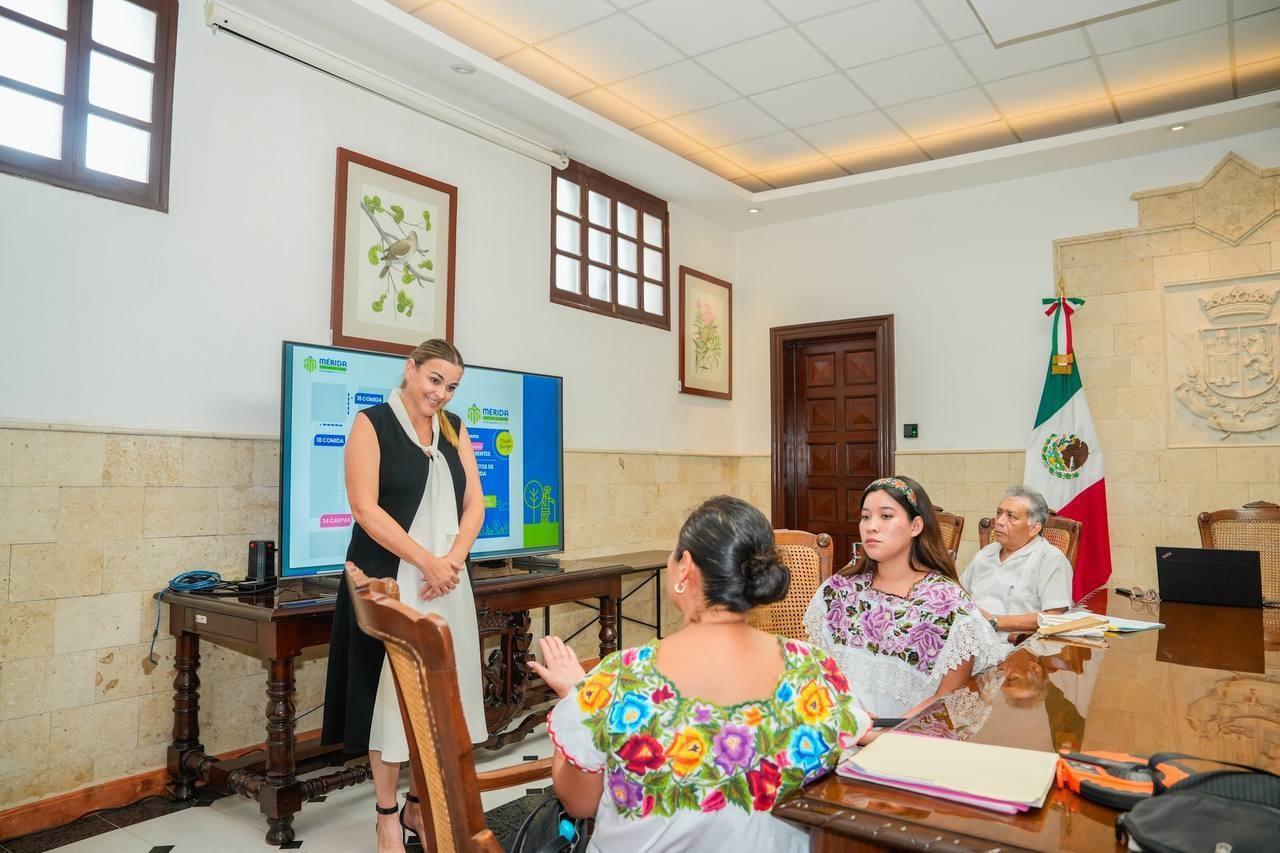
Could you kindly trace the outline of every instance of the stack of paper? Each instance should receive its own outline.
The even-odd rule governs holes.
[[[1054,780],[1058,757],[1051,753],[887,731],[840,765],[836,771],[842,776],[1014,815],[1042,805]]]
[[[1062,637],[1101,637],[1105,631],[1124,633],[1164,628],[1163,623],[1121,618],[1114,616],[1103,616],[1086,611],[1075,611],[1059,614],[1050,614],[1042,613],[1038,615],[1038,623],[1041,628],[1051,627],[1073,621],[1092,617],[1105,618],[1106,622],[1079,630],[1063,632],[1056,635]]]

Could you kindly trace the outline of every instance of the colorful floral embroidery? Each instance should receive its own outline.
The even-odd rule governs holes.
[[[723,707],[684,697],[652,665],[655,643],[606,657],[578,689],[577,703],[595,746],[607,756],[606,796],[623,818],[636,819],[649,815],[670,816],[679,811],[715,812],[731,806],[747,812],[769,810],[779,796],[797,788],[836,764],[842,735],[859,735],[855,701],[845,678],[830,658],[806,643],[783,641],[785,668],[772,700]]]
[[[922,673],[928,673],[945,646],[950,628],[959,616],[976,612],[976,606],[958,585],[939,575],[929,575],[917,582],[906,598],[885,594],[871,588],[871,573],[853,576],[835,575],[823,587],[821,592],[826,608],[825,620],[833,642],[853,648],[865,648],[867,652],[899,657]]]

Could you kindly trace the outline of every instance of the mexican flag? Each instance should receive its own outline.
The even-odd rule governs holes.
[[[1024,479],[1027,485],[1042,493],[1052,511],[1083,523],[1077,564],[1073,579],[1073,598],[1078,599],[1106,582],[1111,573],[1110,543],[1102,452],[1082,387],[1072,341],[1071,316],[1085,301],[1081,299],[1061,297],[1043,300],[1053,324],[1051,357],[1033,430],[1027,446]]]

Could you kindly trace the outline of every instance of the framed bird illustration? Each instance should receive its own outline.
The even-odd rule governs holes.
[[[422,341],[431,338],[453,339],[455,224],[458,188],[394,165],[338,147],[335,204],[335,225],[331,316],[333,344],[367,350],[407,354]]]

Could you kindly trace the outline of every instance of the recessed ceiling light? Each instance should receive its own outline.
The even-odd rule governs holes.
[[[1186,128],[1186,124],[1179,124],[1170,127],[1170,132],[1180,132]]]
[[[747,212],[751,214],[757,214],[761,212],[762,211],[758,208],[749,208]]]
[[[462,63],[451,65],[451,70],[458,74],[465,75],[475,74],[476,68],[470,64]]]

